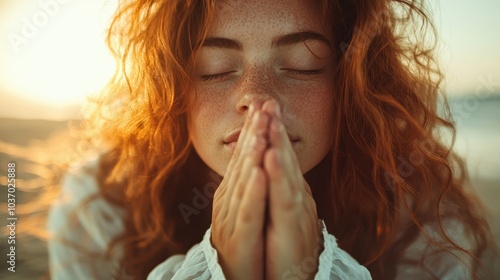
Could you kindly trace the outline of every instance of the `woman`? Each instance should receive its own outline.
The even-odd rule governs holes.
[[[71,170],[64,180],[61,198],[52,208],[48,226],[56,235],[49,245],[52,277],[59,279],[76,276],[80,278],[171,279],[338,279],[479,278],[481,254],[489,244],[488,226],[478,210],[480,205],[464,188],[467,182],[462,160],[454,155],[438,133],[444,128],[454,133],[453,123],[435,111],[441,76],[434,62],[432,48],[426,46],[425,27],[432,27],[420,1],[399,0],[317,1],[172,1],[143,0],[124,3],[113,21],[108,38],[122,66],[89,117],[88,138],[98,149],[98,156]]]

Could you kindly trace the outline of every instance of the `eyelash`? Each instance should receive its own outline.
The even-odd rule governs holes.
[[[286,69],[280,69],[286,71],[291,74],[296,75],[303,75],[307,76],[312,75],[317,75],[323,73],[323,69],[306,70]],[[232,72],[228,72],[210,75],[201,75],[202,82],[203,81],[207,81],[219,79],[223,78],[227,75],[234,72],[235,71],[230,71]]]
[[[219,79],[223,78],[227,75],[234,72],[235,71],[230,71],[232,72],[218,73],[220,74],[206,75],[201,75],[201,77],[202,81],[206,81]]]
[[[323,69],[305,70],[286,69],[285,69],[281,69],[284,70],[291,74],[300,75],[307,75],[305,76],[313,75],[317,75],[323,73]]]

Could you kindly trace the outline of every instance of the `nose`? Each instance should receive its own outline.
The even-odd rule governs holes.
[[[237,109],[239,113],[244,114],[248,114],[250,106],[250,104],[253,104],[254,108],[257,109],[262,109],[263,105],[269,98],[265,98],[261,96],[256,96],[248,97],[246,96],[244,101],[240,102],[241,104],[237,106]]]
[[[268,100],[275,99],[279,104],[279,90],[278,83],[275,77],[265,69],[257,68],[247,71],[242,77],[238,85],[237,92],[238,100],[236,104],[236,110],[242,114],[248,114],[251,103],[257,109],[262,109],[263,104]]]

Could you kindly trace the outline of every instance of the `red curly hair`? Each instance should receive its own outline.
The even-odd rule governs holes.
[[[360,0],[354,1],[320,0],[324,22],[331,26],[336,67],[332,80],[335,88],[334,139],[328,163],[331,169],[331,176],[322,189],[314,193],[319,213],[342,248],[368,269],[374,279],[390,279],[395,277],[395,264],[401,261],[405,248],[423,232],[423,225],[434,222],[439,225],[441,237],[450,245],[435,244],[445,250],[457,250],[468,254],[473,260],[472,274],[477,278],[481,255],[489,243],[489,228],[481,213],[481,204],[465,188],[468,182],[463,161],[450,150],[453,143],[445,143],[443,134],[455,136],[455,130],[445,100],[439,103],[441,75],[434,58],[435,32],[422,0]],[[121,65],[103,95],[95,101],[87,125],[87,136],[112,148],[102,158],[99,178],[101,193],[109,202],[122,206],[126,211],[126,231],[110,245],[110,250],[119,243],[125,248],[121,265],[130,274],[143,279],[157,265],[173,254],[184,253],[193,245],[201,240],[204,232],[210,225],[210,206],[188,224],[182,219],[177,206],[191,197],[188,191],[189,173],[199,160],[188,137],[186,113],[189,108],[190,71],[196,48],[205,37],[215,15],[214,0],[137,0],[121,4],[109,30],[108,41]],[[448,218],[458,219],[471,234],[474,247],[471,251],[455,243],[445,232],[442,221]],[[437,104],[444,104],[444,114],[438,114]]]

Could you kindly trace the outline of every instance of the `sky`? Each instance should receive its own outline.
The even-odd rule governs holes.
[[[440,0],[438,8],[433,3],[436,24],[441,37],[440,58],[442,68],[447,79],[446,84],[448,94],[453,95],[468,94],[478,89],[484,79],[492,81],[496,84],[496,91],[500,93],[500,0]]]
[[[0,0],[0,105],[11,104],[0,111],[0,117],[8,116],[26,118],[65,118],[69,112],[61,110],[61,115],[53,114],[59,108],[65,108],[84,102],[85,96],[102,88],[114,71],[115,63],[104,42],[104,35],[117,0]],[[486,81],[494,84],[496,91],[500,93],[500,0],[433,0],[430,1],[440,36],[439,58],[446,77],[445,85],[446,91],[450,96],[455,96],[472,93]],[[38,113],[36,108],[46,107]]]

